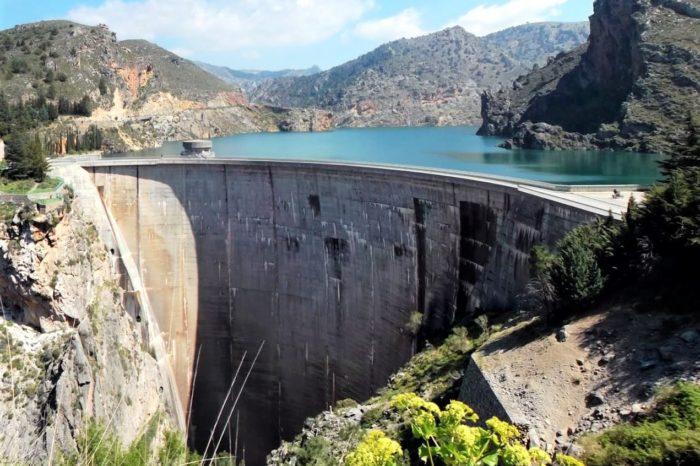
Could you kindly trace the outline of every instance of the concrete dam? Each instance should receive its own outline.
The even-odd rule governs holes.
[[[264,464],[265,455],[282,441],[300,432],[304,419],[346,398],[365,400],[387,381],[388,377],[412,356],[422,338],[447,330],[452,324],[480,310],[509,308],[528,278],[530,248],[537,243],[553,244],[568,230],[607,212],[512,182],[423,170],[323,163],[225,160],[148,159],[136,161],[102,160],[83,164],[135,261],[165,345],[182,407],[189,421],[189,443],[202,451],[244,354],[236,387],[227,404],[224,419],[260,345],[264,343],[219,449],[235,452],[250,465]],[[423,330],[416,336],[406,325],[416,311],[422,315]]]

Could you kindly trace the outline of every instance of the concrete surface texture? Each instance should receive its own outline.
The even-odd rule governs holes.
[[[292,438],[300,429],[304,419],[345,398],[366,399],[412,356],[418,341],[406,327],[412,312],[422,312],[424,329],[418,340],[443,331],[464,316],[483,308],[507,309],[528,278],[529,250],[536,243],[552,244],[567,231],[604,213],[604,209],[504,182],[470,177],[395,169],[295,162],[165,161],[84,163],[136,262],[154,314],[163,336],[185,411],[191,395],[190,443],[203,448],[243,355],[247,352],[232,397],[232,401],[261,342],[265,342],[223,441],[222,450],[243,452],[247,465],[263,464],[265,454],[282,440]]]

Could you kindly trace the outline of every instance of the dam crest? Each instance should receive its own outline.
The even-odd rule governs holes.
[[[428,339],[445,333],[452,325],[480,311],[509,309],[528,279],[530,249],[537,244],[552,245],[571,229],[607,213],[604,205],[542,186],[455,173],[394,167],[307,162],[162,159],[102,160],[60,167],[65,178],[87,176],[123,240],[120,256],[131,255],[150,305],[150,312],[162,336],[180,407],[189,423],[189,444],[203,450],[242,356],[248,354],[241,370],[244,374],[261,343],[265,344],[248,381],[230,427],[223,433],[223,450],[239,452],[249,465],[263,464],[265,455],[281,441],[299,433],[304,420],[343,399],[366,400]],[[422,330],[416,335],[407,325],[415,313],[421,313]]]

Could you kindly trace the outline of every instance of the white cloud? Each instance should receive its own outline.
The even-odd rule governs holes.
[[[354,32],[359,36],[364,38],[383,42],[403,38],[410,38],[422,35],[426,33],[421,26],[421,17],[419,12],[413,8],[408,8],[395,15],[381,19],[362,22],[356,26]]]
[[[138,0],[134,1],[118,0],[106,0],[98,6],[81,6],[69,11],[69,18],[78,22],[90,24],[104,23],[117,33],[120,39],[138,38],[171,42],[193,54],[204,52],[228,52],[246,49],[311,44],[321,41],[341,31],[361,18],[373,5],[373,0]]]
[[[472,9],[451,24],[458,24],[469,32],[478,35],[484,35],[510,27],[530,22],[544,21],[552,19],[560,14],[557,8],[569,0],[511,0],[497,5],[479,5]]]

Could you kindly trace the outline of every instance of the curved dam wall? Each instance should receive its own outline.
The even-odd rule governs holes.
[[[262,464],[267,451],[299,432],[304,419],[345,398],[366,399],[412,356],[419,339],[446,329],[454,322],[478,310],[508,308],[528,277],[529,250],[536,243],[552,244],[568,230],[595,217],[595,213],[532,194],[514,184],[461,176],[382,168],[294,162],[184,161],[97,162],[86,167],[134,256],[166,346],[190,429],[189,443],[203,450],[241,359],[246,355],[223,415],[224,420],[261,343],[265,343],[222,441],[222,450],[237,451],[250,465]],[[406,328],[412,313],[421,312],[424,332],[417,337]]]

